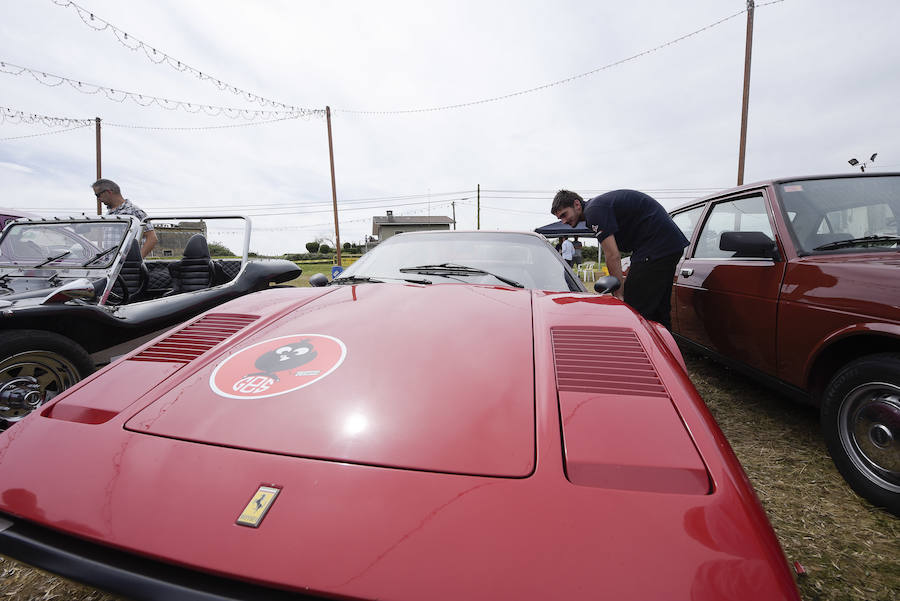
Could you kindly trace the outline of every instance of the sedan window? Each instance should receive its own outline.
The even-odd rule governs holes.
[[[704,224],[699,236],[694,254],[694,258],[731,258],[737,254],[733,251],[721,250],[720,244],[721,235],[726,232],[761,232],[774,241],[775,237],[768,216],[762,195],[752,197],[718,203],[714,205],[711,214]]]
[[[690,241],[702,215],[705,205],[701,205],[672,215],[672,219],[682,232],[686,238]]]

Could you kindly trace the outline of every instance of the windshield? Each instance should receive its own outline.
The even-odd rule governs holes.
[[[405,280],[422,280],[434,283],[460,283],[520,287],[553,291],[567,291],[580,290],[567,271],[565,265],[549,244],[538,237],[526,234],[497,232],[447,232],[422,234],[408,233],[394,235],[364,255],[335,279],[335,283],[356,278],[371,278],[389,282],[401,282]]]
[[[113,262],[118,254],[113,250],[85,265],[89,261],[105,250],[118,248],[129,228],[129,221],[79,222],[36,222],[14,223],[6,230],[0,243],[0,266],[59,268],[68,267],[106,268]]]
[[[900,215],[900,176],[876,176],[872,177],[855,177],[797,181],[780,184],[779,190],[786,219],[796,243],[802,254],[826,252],[889,252],[897,250],[900,233],[898,222]]]

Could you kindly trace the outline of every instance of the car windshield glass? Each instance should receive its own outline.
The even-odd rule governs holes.
[[[801,254],[828,252],[897,252],[900,234],[900,176],[873,176],[794,181],[780,184],[779,189],[787,221]]]
[[[59,221],[61,222],[14,223],[6,230],[0,243],[0,266],[30,268],[41,266],[54,269],[80,267],[103,250],[111,247],[118,249],[129,227],[129,221],[73,222]],[[117,252],[110,252],[89,264],[89,268],[107,268],[117,256]]]
[[[458,283],[518,287],[556,291],[569,291],[577,289],[566,275],[565,265],[549,244],[540,238],[529,234],[500,232],[447,232],[443,233],[409,233],[394,235],[364,255],[334,280],[339,283],[347,277],[367,277],[389,281],[413,278],[427,279],[436,284]],[[463,266],[454,269],[435,267],[444,265]]]

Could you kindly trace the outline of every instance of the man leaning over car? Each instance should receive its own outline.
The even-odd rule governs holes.
[[[661,204],[647,194],[633,190],[615,190],[596,197],[586,202],[575,192],[560,190],[553,199],[551,213],[574,228],[582,219],[595,233],[604,256],[609,273],[618,278],[622,285],[614,294],[646,318],[660,323],[671,331],[671,294],[676,266],[688,241]],[[632,252],[627,282],[622,269],[620,251]]]

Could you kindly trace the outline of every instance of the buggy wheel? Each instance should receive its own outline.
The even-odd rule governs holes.
[[[51,332],[36,330],[18,330],[0,333],[0,387],[8,383],[36,386],[40,393],[40,401],[22,406],[8,404],[0,406],[0,421],[14,422],[19,420],[42,404],[91,373],[94,367],[89,355],[80,345],[65,337]]]

